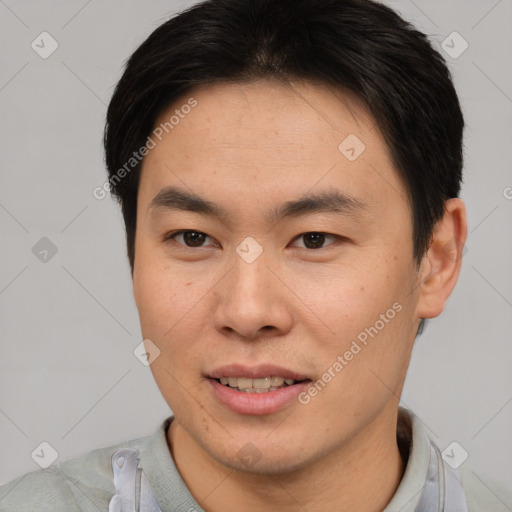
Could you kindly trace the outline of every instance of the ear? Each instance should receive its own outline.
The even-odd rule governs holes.
[[[458,198],[452,198],[445,202],[445,212],[443,218],[435,225],[431,244],[421,262],[419,272],[419,295],[416,310],[417,318],[432,318],[438,316],[443,311],[445,304],[457,281],[461,268],[464,246],[467,236],[467,222],[465,204]]]

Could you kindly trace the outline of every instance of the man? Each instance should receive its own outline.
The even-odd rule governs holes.
[[[425,320],[439,316],[457,281],[467,229],[464,203],[458,198],[462,173],[463,116],[446,65],[427,40],[390,9],[371,0],[212,0],[197,5],[159,27],[132,55],[109,106],[104,137],[110,189],[123,207],[134,293],[152,373],[173,414],[152,437],[128,441],[20,478],[1,489],[0,510],[221,511],[444,511],[449,512],[501,510],[499,501],[478,493],[469,473],[450,468],[414,413],[398,407],[414,341]]]

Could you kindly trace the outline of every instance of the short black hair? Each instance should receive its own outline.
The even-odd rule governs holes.
[[[175,101],[198,86],[219,82],[243,82],[268,78],[289,82],[300,80],[332,86],[355,94],[374,117],[389,148],[394,164],[408,191],[412,214],[414,256],[419,264],[431,241],[435,223],[443,217],[445,200],[458,196],[462,180],[464,120],[451,75],[443,58],[424,35],[390,8],[374,0],[205,0],[173,17],[154,30],[129,59],[109,105],[104,137],[105,154],[112,194],[120,203],[125,223],[128,256],[133,275],[138,186],[140,173],[140,161],[120,180],[118,172],[132,158],[133,152],[145,144],[159,114]]]

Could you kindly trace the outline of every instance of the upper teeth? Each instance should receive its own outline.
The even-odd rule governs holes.
[[[253,379],[249,378],[222,377],[220,379],[221,384],[239,388],[240,389],[260,389],[265,390],[272,387],[275,388],[283,386],[284,384],[291,385],[295,383],[295,380],[281,377],[273,376],[269,377]]]

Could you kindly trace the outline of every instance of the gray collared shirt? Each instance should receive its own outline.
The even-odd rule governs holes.
[[[46,469],[26,474],[0,487],[0,512],[96,512],[101,511],[124,512],[122,492],[133,493],[135,503],[140,499],[142,504],[141,511],[156,512],[204,512],[191,494],[176,467],[167,444],[166,432],[173,416],[163,421],[153,436],[135,439],[106,448],[95,450],[81,457],[56,464]],[[407,447],[409,454],[405,473],[394,496],[383,512],[439,512],[443,510],[447,512],[510,512],[512,508],[512,491],[497,483],[477,475],[464,464],[457,470],[450,469],[440,456],[439,450],[429,437],[420,420],[412,412],[400,407],[397,437],[402,447]],[[131,501],[127,506],[132,507]]]

